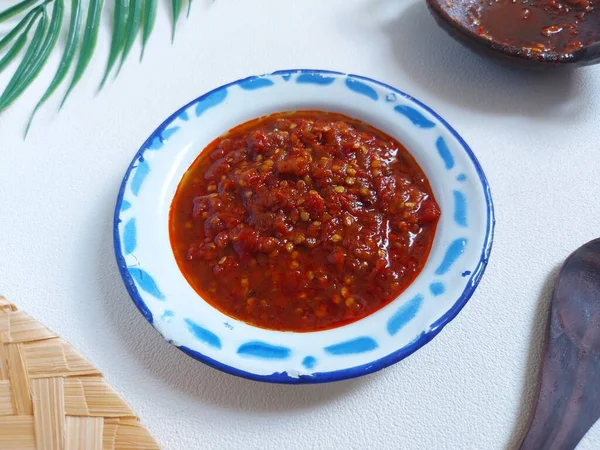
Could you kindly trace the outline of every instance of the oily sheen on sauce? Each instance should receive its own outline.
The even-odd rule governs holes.
[[[339,114],[311,111],[272,114],[241,125],[215,140],[202,152],[183,177],[172,203],[170,215],[170,239],[178,265],[187,280],[203,299],[225,314],[258,327],[277,330],[304,332],[333,328],[361,319],[390,303],[409,286],[423,268],[431,248],[440,212],[425,174],[405,148],[393,138],[367,124]]]

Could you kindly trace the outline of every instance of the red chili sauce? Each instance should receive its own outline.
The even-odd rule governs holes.
[[[210,304],[229,316],[263,328],[304,332],[333,328],[361,319],[388,304],[411,284],[423,267],[430,251],[440,212],[428,181],[420,167],[401,144],[386,134],[362,122],[337,114],[318,112],[277,113],[243,124],[214,141],[203,151],[184,176],[175,195],[170,211],[170,239],[178,265],[191,286]]]
[[[600,0],[496,0],[492,1],[484,0],[476,0],[470,9],[471,21],[479,34],[504,43],[522,48],[535,53],[571,53],[588,45],[600,38],[600,12],[593,10],[600,4]]]

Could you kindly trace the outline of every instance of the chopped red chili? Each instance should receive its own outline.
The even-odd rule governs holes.
[[[440,212],[424,173],[408,152],[393,138],[362,122],[337,114],[318,112],[277,113],[243,124],[214,141],[203,151],[184,176],[173,200],[170,216],[170,237],[175,256],[182,273],[203,299],[227,315],[257,326],[276,330],[311,331],[332,328],[361,319],[391,302],[413,281],[423,267],[431,247]]]

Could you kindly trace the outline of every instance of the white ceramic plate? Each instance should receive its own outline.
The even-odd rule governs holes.
[[[456,316],[469,299],[483,274],[491,249],[494,221],[489,187],[480,166],[468,146],[444,120],[423,104],[392,87],[364,77],[318,70],[290,70],[236,81],[205,94],[174,113],[151,135],[138,152],[128,169],[119,192],[114,221],[114,245],[119,268],[131,297],[146,319],[171,343],[198,360],[229,373],[260,381],[287,383],[311,383],[332,381],[359,376],[381,369],[406,357],[429,341]],[[168,223],[170,205],[182,176],[205,147],[216,138],[239,124],[266,114],[294,110],[319,110],[341,113],[366,122],[396,138],[411,152],[426,174],[442,212],[430,256],[420,275],[402,295],[386,307],[357,322],[330,330],[306,333],[281,332],[262,329],[228,317],[202,300],[180,272],[170,245]]]

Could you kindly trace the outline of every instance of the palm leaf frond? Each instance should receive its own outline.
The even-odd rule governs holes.
[[[31,42],[24,56],[8,84],[0,99],[0,111],[4,110],[11,104],[14,99],[14,93],[18,91],[21,83],[21,79],[25,76],[35,60],[35,58],[43,43],[43,36],[45,35],[47,26],[47,14],[45,9],[43,9],[40,17]]]
[[[80,80],[91,59],[96,46],[100,20],[104,1],[102,0],[90,0],[87,17],[80,50],[79,58],[76,65],[72,81],[67,90],[60,105],[61,109],[69,95]]]
[[[142,0],[130,0],[129,15],[125,35],[125,40],[120,65],[118,71],[119,73],[128,55],[139,32],[141,22],[142,6]]]
[[[28,38],[28,34],[36,19],[36,15],[41,14],[41,8],[33,10],[24,18],[22,22],[17,25],[13,31],[21,29],[26,23],[26,28],[17,39],[13,45],[0,61],[0,72],[11,62],[13,61],[23,48],[27,42]],[[0,42],[0,44],[3,44],[0,49],[10,42],[14,36],[13,36],[4,43]],[[10,37],[8,34],[5,39]]]
[[[9,32],[0,33],[0,74],[20,58],[15,70],[0,95],[0,113],[8,108],[35,80],[47,62],[55,47],[62,30],[66,15],[65,0],[20,0],[0,13],[0,23],[16,17],[16,23]],[[58,68],[45,92],[34,108],[26,127],[26,134],[38,110],[55,92],[65,79],[73,67],[73,75],[60,104],[61,107],[82,78],[93,56],[98,38],[104,4],[104,0],[71,0],[70,16],[67,39]],[[156,22],[158,0],[115,0],[110,50],[104,75],[100,84],[101,89],[118,62],[117,76],[135,43],[137,36],[141,37],[141,60]],[[177,23],[183,10],[184,0],[171,0],[172,18],[172,40],[174,37]],[[189,15],[193,0],[187,0],[187,14]]]
[[[25,26],[30,24],[33,16],[38,12],[42,12],[38,8],[34,8],[25,15],[17,25],[8,33],[0,40],[0,51],[14,39]]]
[[[31,115],[26,128],[25,134],[27,134],[36,113],[43,103],[50,97],[65,78],[74,59],[78,46],[80,35],[80,31],[82,19],[82,13],[81,2],[78,0],[72,0],[71,15],[67,41],[62,58],[56,73],[48,88],[34,109]]]
[[[22,12],[28,8],[36,4],[39,0],[23,0],[15,5],[1,12],[0,13],[0,23]]]
[[[62,25],[64,4],[64,0],[56,0],[53,7],[52,17],[38,50],[24,73],[6,101],[10,104],[35,80],[51,53],[58,39]],[[45,11],[44,10],[42,19],[44,21]]]
[[[140,61],[143,57],[146,45],[153,30],[156,18],[157,12],[157,0],[144,0],[143,12],[142,17],[142,48],[140,57]]]
[[[173,20],[172,37],[172,41],[174,41],[175,34],[176,30],[176,26],[183,7],[183,0],[172,0],[172,8]]]
[[[100,86],[100,90],[103,87],[117,59],[123,48],[126,27],[128,19],[129,7],[128,9],[129,0],[116,0],[113,19],[113,31],[111,41],[111,46],[109,56],[105,73]]]

